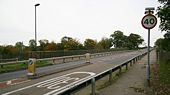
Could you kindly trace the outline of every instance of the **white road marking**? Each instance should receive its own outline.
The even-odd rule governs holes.
[[[65,90],[69,90],[68,89],[73,87],[77,85],[76,83],[78,83],[84,81],[86,79],[92,78],[93,74],[92,76],[88,76],[79,80],[64,86],[58,89],[56,89],[52,91],[45,94],[43,95],[57,95],[65,91]],[[95,75],[95,74],[94,73],[94,75]]]
[[[5,83],[8,85],[9,85],[13,82],[10,80]]]
[[[9,84],[11,85],[15,85],[23,83],[30,81],[32,80],[25,80],[27,81],[23,81],[15,83]]]
[[[44,94],[45,95],[49,95],[54,93],[54,94],[58,93],[56,92],[72,86],[76,83],[82,81],[87,78],[90,77],[94,76],[96,74],[92,72],[74,72],[69,74],[68,74],[58,77],[57,77],[47,80],[41,82],[28,86],[18,89],[12,91],[2,94],[3,95],[7,95],[17,92],[27,89],[33,87],[39,87],[37,88],[42,87],[46,87],[48,89],[56,89],[48,93]],[[71,75],[75,75],[73,74],[88,74],[90,75],[84,78],[78,79],[80,78],[72,78],[67,76]],[[63,83],[68,85],[61,87],[57,85],[62,84]],[[68,84],[67,84],[71,79],[73,82]],[[46,86],[45,84],[50,84]],[[56,86],[55,84],[56,82],[57,84]],[[64,80],[65,79],[67,80]]]

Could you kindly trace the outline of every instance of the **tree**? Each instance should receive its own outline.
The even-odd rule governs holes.
[[[49,43],[48,40],[44,39],[40,40],[39,41],[40,45],[40,49],[41,51],[45,50],[45,48],[48,44]]]
[[[45,48],[45,50],[49,51],[53,51],[57,50],[57,45],[53,40],[50,44],[49,42]]]
[[[164,48],[163,43],[164,39],[163,38],[159,38],[155,43],[155,45],[158,51],[163,50],[163,46]]]
[[[23,57],[23,51],[25,46],[24,46],[23,42],[17,42],[15,45],[15,47],[17,51],[18,57],[21,58]]]
[[[137,49],[138,48],[140,44],[142,44],[144,40],[142,39],[140,35],[131,33],[128,37],[128,46],[127,44],[128,48],[133,49]]]
[[[110,49],[113,45],[112,44],[112,40],[108,38],[102,38],[100,42],[99,40],[98,47],[100,49]]]
[[[3,54],[4,58],[13,58],[17,56],[17,51],[15,47],[11,45],[8,45],[4,47]]]
[[[160,19],[160,26],[159,26],[162,31],[170,32],[170,0],[157,0],[163,5],[158,7],[158,11],[157,14]]]
[[[126,45],[124,45],[126,41],[126,36],[122,33],[124,32],[122,32],[118,30],[119,31],[115,31],[112,35],[111,33],[112,40],[112,44],[113,44],[115,48],[122,48]]]
[[[61,40],[61,44],[65,51],[66,50],[76,50],[80,49],[80,47],[84,46],[77,40],[70,37],[65,36],[65,38],[64,36]]]
[[[159,50],[170,51],[170,0],[158,0],[162,5],[163,6],[159,6],[157,10],[158,10],[157,13],[157,14],[160,19],[160,24],[159,28],[163,31],[166,31],[166,34],[165,34],[163,39],[158,39],[155,44],[158,48]]]
[[[170,51],[170,43],[169,39],[163,38],[158,39],[155,43],[155,45],[158,51]]]
[[[84,41],[84,45],[85,49],[90,49],[88,50],[92,49],[95,49],[97,44],[97,41],[96,41],[92,39],[87,39]]]
[[[16,49],[19,51],[23,50],[24,49],[24,45],[23,42],[17,42],[15,45]]]
[[[31,39],[29,42],[29,48],[33,51],[37,50],[36,49],[36,43],[34,39]]]

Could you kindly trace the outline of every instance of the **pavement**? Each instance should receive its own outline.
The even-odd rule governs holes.
[[[146,82],[147,84],[146,79],[146,68],[147,60],[147,56],[146,56],[141,59],[143,60],[140,60],[134,65],[125,73],[124,73],[111,85],[103,89],[102,88],[99,92],[98,91],[99,95],[147,95],[146,88],[147,87]],[[151,64],[157,63],[156,62],[156,55],[155,51],[152,51],[151,54]]]

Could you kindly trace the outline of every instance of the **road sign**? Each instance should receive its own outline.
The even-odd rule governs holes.
[[[32,75],[30,76],[35,75],[35,65],[36,59],[34,58],[29,58],[28,63],[28,71],[27,75],[29,76]]]
[[[146,14],[148,15],[145,15],[142,19],[141,23],[144,28],[147,29],[151,29],[155,27],[157,23],[157,19],[154,15],[150,14]]]
[[[33,64],[33,60],[29,60],[28,62],[30,66],[31,65]]]

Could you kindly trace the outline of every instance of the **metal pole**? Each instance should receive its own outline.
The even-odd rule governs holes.
[[[95,79],[94,77],[91,81],[92,87],[92,93],[91,91],[92,95],[95,95],[95,88],[96,90],[95,85]]]
[[[148,86],[150,86],[150,29],[148,29],[148,61],[147,72],[147,76]]]
[[[109,73],[109,81],[111,85],[112,82],[112,70],[110,70]]]
[[[36,5],[35,8],[35,52],[37,50],[36,46],[37,48],[37,30],[36,25],[37,27],[36,23],[37,25],[36,20]]]

